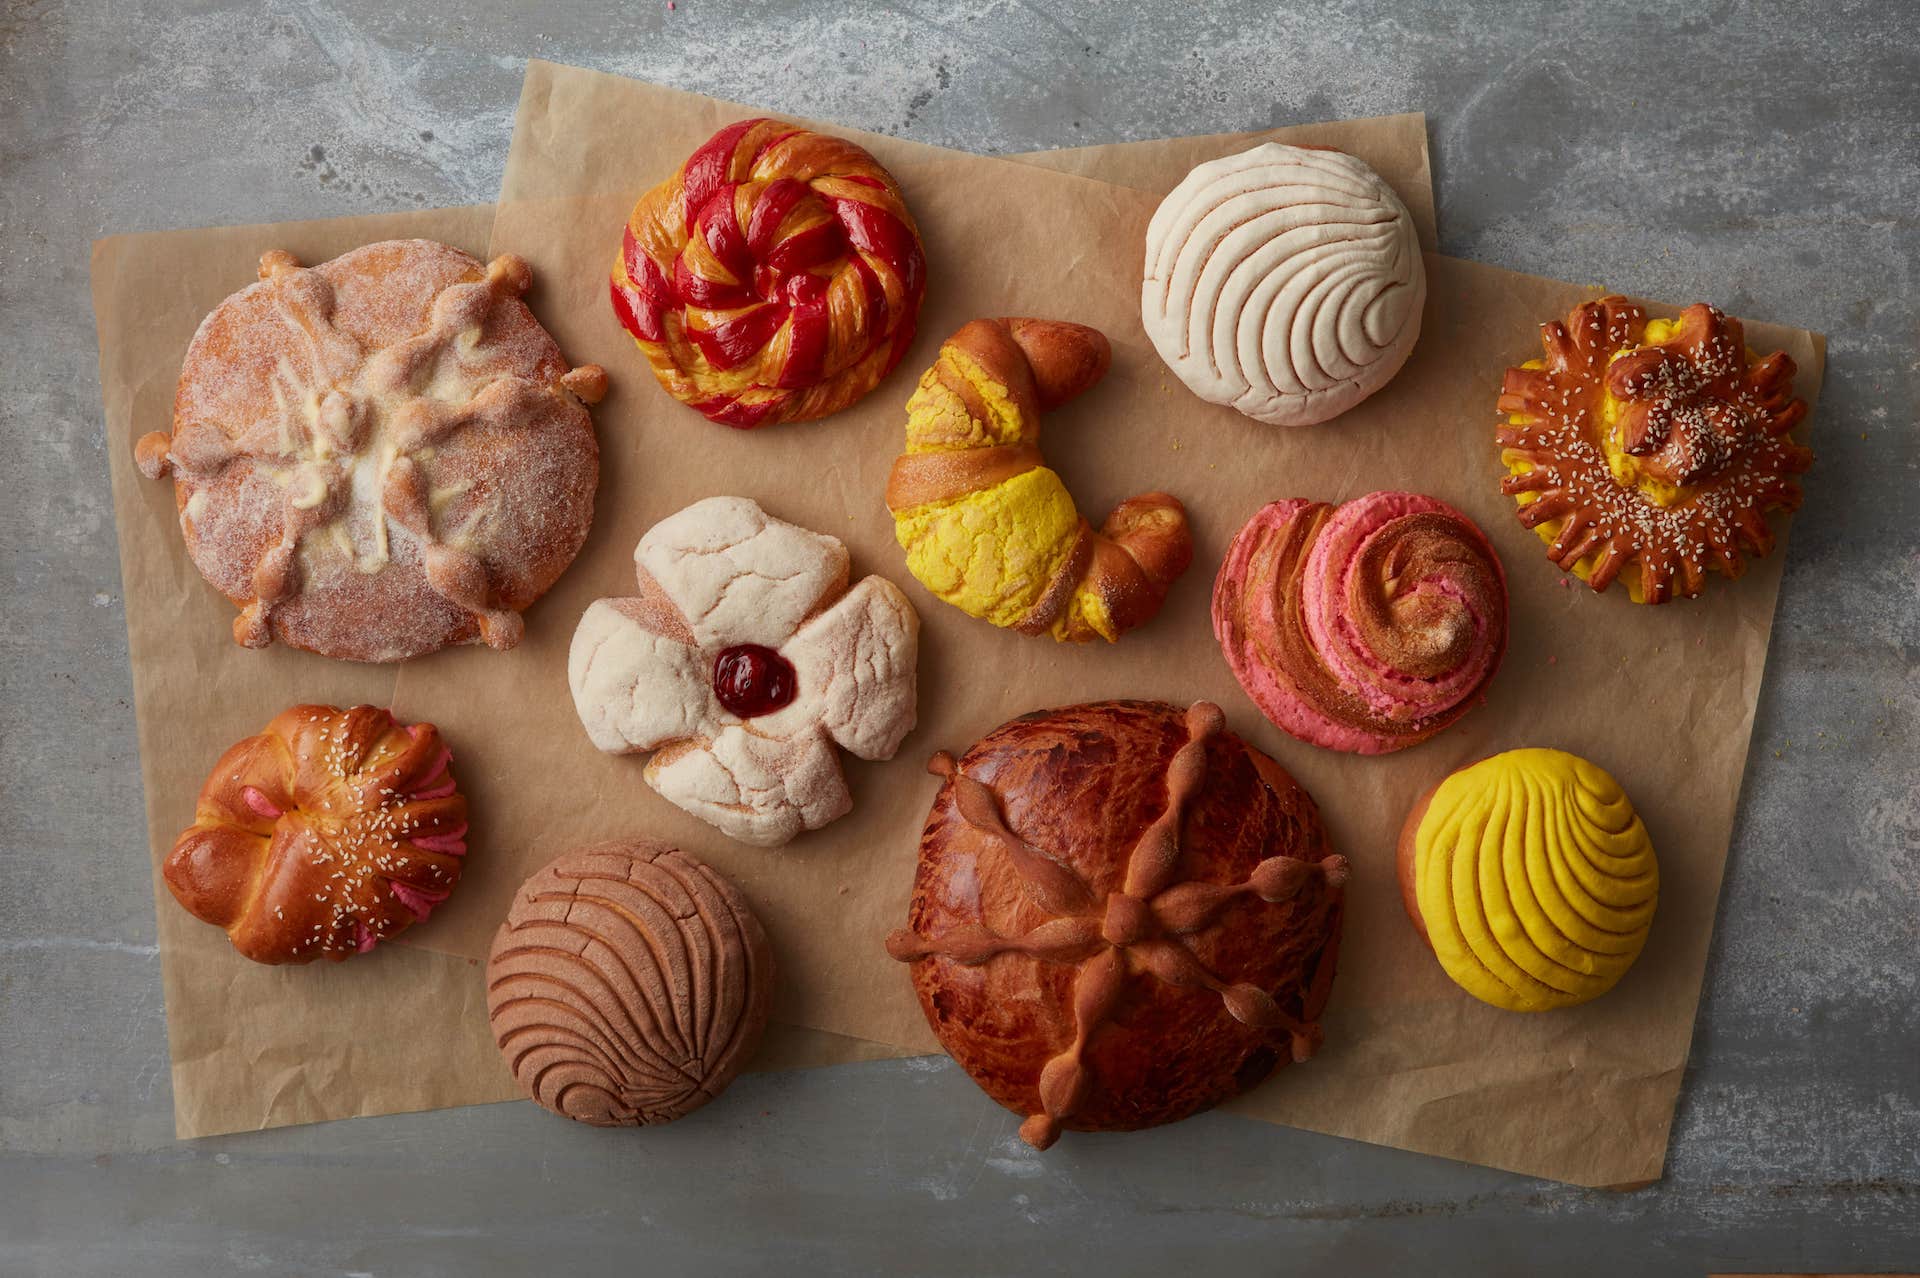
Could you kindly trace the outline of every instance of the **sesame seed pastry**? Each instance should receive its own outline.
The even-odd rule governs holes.
[[[1647,319],[1642,307],[1609,295],[1540,328],[1545,357],[1507,370],[1497,409],[1507,417],[1495,434],[1507,472],[1501,490],[1515,498],[1519,520],[1546,542],[1548,559],[1603,592],[1618,577],[1635,603],[1657,604],[1701,594],[1709,571],[1737,579],[1747,567],[1741,551],[1764,557],[1775,544],[1766,514],[1798,510],[1803,496],[1797,477],[1811,466],[1814,454],[1789,436],[1808,409],[1791,391],[1796,365],[1783,351],[1760,357],[1746,347],[1742,325],[1707,304],[1690,305],[1675,320]]]
[[[450,770],[452,754],[432,724],[402,725],[382,708],[299,705],[279,714],[260,733],[233,746],[219,759],[197,799],[195,824],[179,837],[161,868],[171,894],[193,915],[226,931],[237,952],[257,962],[273,964],[347,959],[422,922],[457,886],[467,848],[467,805]]]
[[[1371,755],[1400,750],[1429,739],[1481,701],[1507,650],[1508,601],[1503,569],[1492,547],[1470,519],[1442,501],[1413,493],[1379,492],[1339,505],[1295,499],[1269,503],[1236,534],[1216,578],[1212,604],[1214,632],[1240,685],[1270,721],[1302,740],[1331,749]]]
[[[1505,752],[1453,772],[1414,804],[1398,843],[1398,873],[1405,909],[1451,979],[1482,1002],[1507,1010],[1533,1012],[1577,1005],[1609,991],[1637,959],[1645,943],[1658,900],[1659,873],[1652,843],[1632,804],[1611,775],[1589,761],[1559,750],[1532,748]]]
[[[941,1044],[993,1100],[1022,1116],[1021,1138],[1044,1150],[1064,1131],[1134,1130],[1176,1121],[1251,1089],[1280,1065],[1310,1059],[1324,1039],[1318,1021],[1332,988],[1341,932],[1347,860],[1332,853],[1315,802],[1279,765],[1226,729],[1219,707],[1119,700],[1036,712],[1001,725],[957,759],[938,753],[928,769],[944,779],[923,831],[908,924],[886,938],[888,953],[908,964],[924,1013]]]
[[[906,452],[895,460],[885,494],[910,571],[932,593],[972,615],[1028,635],[1046,634],[1064,642],[1112,641],[1156,615],[1171,584],[1191,563],[1192,543],[1183,505],[1167,493],[1153,492],[1120,502],[1097,532],[1081,517],[1059,474],[1046,466],[1039,447],[1040,415],[1089,390],[1107,372],[1112,355],[1106,338],[1093,328],[1067,322],[1016,318],[970,321],[945,342],[907,404]]]
[[[767,937],[743,895],[720,874],[683,851],[654,840],[634,839],[587,846],[564,854],[535,873],[520,887],[492,944],[486,972],[488,1011],[494,1037],[522,1092],[553,1113],[595,1126],[638,1126],[671,1122],[704,1105],[726,1088],[757,1048],[769,1016],[775,966]]]
[[[278,641],[327,656],[369,662],[398,661],[461,642],[511,648],[524,632],[520,614],[546,591],[576,555],[590,525],[598,473],[598,448],[584,403],[598,402],[607,384],[599,366],[572,368],[520,298],[532,278],[524,261],[509,254],[485,264],[447,245],[419,239],[370,244],[309,269],[279,250],[262,255],[258,282],[228,297],[202,322],[188,350],[176,394],[172,432],[150,432],[136,444],[139,467],[151,479],[172,472],[181,530],[196,568],[242,611],[232,627],[236,641],[251,648]]]
[[[638,596],[597,600],[586,610],[572,640],[567,671],[576,709],[595,747],[610,753],[652,752],[643,777],[660,795],[744,843],[775,847],[846,814],[852,803],[835,747],[867,759],[890,759],[915,722],[919,619],[901,590],[875,575],[849,587],[849,553],[838,539],[771,517],[749,498],[715,497],[695,503],[648,530],[635,549]]]
[[[1148,226],[1142,308],[1144,328],[1167,365],[1200,397],[1276,425],[1309,425],[1335,418],[1382,388],[1404,365],[1419,335],[1426,290],[1424,265],[1413,220],[1395,192],[1361,160],[1337,151],[1269,143],[1196,167],[1160,204]]]
[[[896,179],[865,150],[852,142],[771,119],[748,119],[717,131],[678,171],[642,196],[630,214],[610,282],[612,308],[670,395],[715,421],[742,429],[819,418],[857,402],[893,369],[912,341],[925,288],[925,258],[918,232]]]

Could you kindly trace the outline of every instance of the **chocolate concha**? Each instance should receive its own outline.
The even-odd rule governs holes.
[[[1278,1064],[1312,1055],[1335,969],[1347,863],[1331,852],[1315,803],[1280,766],[1226,730],[1218,706],[1115,701],[1038,712],[1001,725],[959,759],[937,755],[931,769],[946,776],[923,833],[908,927],[887,938],[890,954],[908,963],[926,1017],[944,1047],[994,1100],[1026,1118],[1022,1138],[1043,1149],[1063,1130],[1134,1130],[1186,1118],[1260,1083]]]
[[[697,1109],[725,1089],[756,1049],[767,1021],[774,967],[766,936],[741,893],[715,871],[667,843],[638,839],[592,845],[561,856],[531,876],[517,893],[492,946],[488,966],[488,1008],[494,1036],[523,1091],[545,1109],[599,1127],[667,1123]]]

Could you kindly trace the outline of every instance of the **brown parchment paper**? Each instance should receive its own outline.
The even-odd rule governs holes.
[[[312,262],[383,238],[423,235],[483,254],[493,210],[485,207],[303,223],[117,236],[95,244],[92,270],[109,459],[117,520],[149,839],[155,868],[192,816],[197,792],[218,754],[296,701],[389,703],[396,670],[334,662],[279,647],[249,652],[231,642],[232,608],[201,580],[185,554],[174,519],[172,484],[144,481],[132,464],[133,440],[168,423],[181,358],[201,318],[227,294],[251,280],[261,251],[281,246]],[[346,964],[273,969],[240,959],[220,932],[189,917],[155,876],[156,923],[169,1032],[177,1134],[184,1138],[318,1120],[511,1099],[517,1094],[488,1033],[482,965],[470,959],[390,946]],[[894,1049],[797,1027],[774,1026],[754,1068],[787,1068],[895,1055]]]
[[[582,70],[530,64],[490,246],[533,264],[539,309],[572,359],[605,364],[614,388],[597,412],[605,468],[595,529],[578,563],[528,619],[527,641],[510,654],[463,650],[405,667],[394,692],[401,714],[434,718],[460,747],[488,836],[460,891],[417,943],[478,956],[520,876],[568,845],[628,829],[674,839],[722,868],[752,896],[786,965],[782,1015],[815,1028],[925,1050],[933,1045],[904,974],[879,944],[904,915],[919,828],[936,785],[919,767],[935,748],[961,749],[1009,716],[1047,705],[1116,696],[1218,700],[1233,726],[1286,764],[1316,796],[1357,873],[1324,1053],[1245,1098],[1242,1109],[1265,1119],[1589,1185],[1656,1178],[1685,1060],[1783,558],[1779,552],[1697,602],[1650,610],[1565,584],[1498,492],[1492,406],[1503,368],[1537,351],[1536,325],[1591,294],[1579,287],[1429,255],[1430,302],[1413,360],[1388,388],[1334,424],[1288,432],[1198,401],[1157,360],[1137,320],[1144,228],[1171,167],[1151,147],[1066,158],[1111,183],[863,135],[903,183],[927,244],[930,284],[919,343],[898,372],[858,406],[823,422],[745,433],[712,425],[665,399],[607,309],[605,279],[630,202],[741,108]],[[737,845],[654,795],[640,780],[642,759],[594,752],[574,717],[564,672],[570,630],[590,599],[631,590],[631,548],[647,526],[695,499],[721,492],[751,495],[776,514],[845,539],[857,573],[882,572],[905,586],[923,618],[920,725],[891,764],[847,763],[856,803],[851,815],[776,852]],[[933,599],[906,574],[881,494],[901,437],[901,404],[942,338],[968,317],[1007,314],[1055,315],[1097,325],[1114,341],[1116,367],[1105,383],[1049,421],[1046,454],[1096,521],[1122,496],[1162,486],[1185,499],[1196,527],[1196,562],[1155,622],[1112,646],[1064,647],[995,629]],[[1263,502],[1288,495],[1343,499],[1383,487],[1433,492],[1477,518],[1507,562],[1514,601],[1511,651],[1486,705],[1428,745],[1378,760],[1308,748],[1265,724],[1235,685],[1210,636],[1210,578],[1232,533]],[[1581,1008],[1532,1018],[1495,1012],[1450,985],[1402,915],[1391,867],[1394,834],[1414,796],[1452,767],[1507,747],[1545,744],[1571,749],[1611,768],[1636,800],[1662,852],[1664,897],[1646,954],[1614,994]],[[1362,151],[1396,187],[1424,169],[1424,139],[1389,120]],[[1801,366],[1801,394],[1817,394],[1822,352],[1811,334],[1752,324],[1753,344],[1787,349]]]

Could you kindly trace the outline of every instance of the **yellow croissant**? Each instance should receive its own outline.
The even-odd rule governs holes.
[[[911,573],[934,594],[973,615],[1026,634],[1049,634],[1061,641],[1113,640],[1156,614],[1171,583],[1191,563],[1192,545],[1183,506],[1159,491],[1130,499],[1118,505],[1097,533],[1079,514],[1060,477],[1045,465],[1038,446],[1040,414],[1084,392],[1104,375],[1111,360],[1107,341],[1097,330],[1067,322],[1006,319],[971,321],[946,341],[907,405],[906,452],[894,463],[886,494]]]
[[[1584,759],[1555,749],[1521,749],[1500,754],[1450,774],[1414,807],[1399,839],[1399,875],[1405,906],[1450,977],[1477,999],[1511,1011],[1543,1011],[1582,1003],[1610,990],[1641,953],[1657,903],[1660,876],[1651,841],[1631,802],[1610,774]]]

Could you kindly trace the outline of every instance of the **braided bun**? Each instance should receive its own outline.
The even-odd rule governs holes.
[[[1193,545],[1180,501],[1160,491],[1131,498],[1117,506],[1097,533],[1082,519],[1058,474],[1045,466],[1038,445],[1039,415],[1085,392],[1105,374],[1112,358],[1104,335],[1080,324],[1032,319],[973,320],[949,338],[909,401],[905,453],[895,461],[886,495],[911,572],[933,593],[973,615],[1026,634],[1049,634],[1061,641],[1115,640],[1157,613],[1171,584],[1191,563]]]
[[[452,755],[432,724],[401,725],[384,708],[301,705],[281,713],[258,735],[238,743],[221,757],[198,796],[195,824],[180,836],[162,866],[162,877],[175,898],[195,916],[224,929],[241,955],[262,963],[307,963],[318,957],[340,962],[426,918],[457,886],[466,850],[467,805],[449,770]]]

